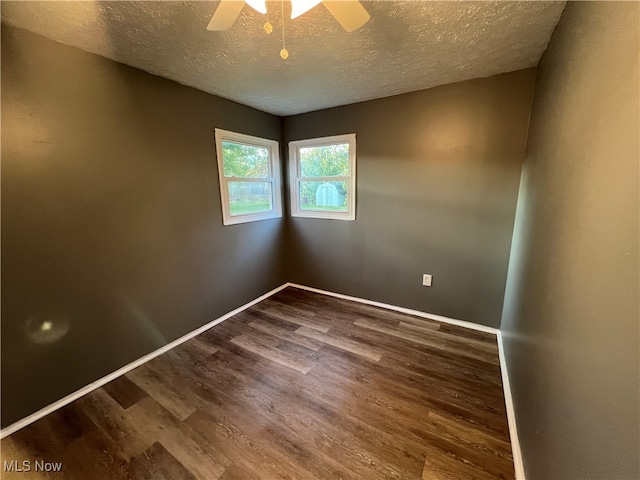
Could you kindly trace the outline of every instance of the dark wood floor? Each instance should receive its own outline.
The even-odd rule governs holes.
[[[63,462],[62,473],[3,473],[2,478],[107,479],[305,479],[326,478],[357,479],[478,479],[514,478],[514,472],[495,336],[296,289],[290,287],[33,424],[2,440],[2,460]]]

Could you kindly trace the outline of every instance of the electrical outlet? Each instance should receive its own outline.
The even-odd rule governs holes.
[[[432,286],[432,275],[428,274],[423,274],[423,278],[422,282],[423,286],[427,286],[428,287]]]

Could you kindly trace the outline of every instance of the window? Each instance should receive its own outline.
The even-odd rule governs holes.
[[[280,182],[279,145],[277,141],[216,129],[215,134],[223,219],[224,225],[229,225],[273,218],[282,217]]]
[[[348,220],[355,220],[355,195],[356,177],[355,134],[336,136],[290,142],[290,174],[291,214],[295,217],[303,217]]]

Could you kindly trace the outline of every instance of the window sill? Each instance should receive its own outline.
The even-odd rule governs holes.
[[[347,212],[343,212],[339,213],[331,212],[316,211],[310,212],[303,211],[299,212],[291,213],[291,217],[305,218],[322,219],[336,220],[351,221],[355,221],[355,214]]]
[[[278,212],[272,212],[267,212],[256,214],[236,216],[233,216],[223,219],[223,223],[226,227],[228,225],[233,225],[253,222],[278,218],[282,218],[282,214]]]

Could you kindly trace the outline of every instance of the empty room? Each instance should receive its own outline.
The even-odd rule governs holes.
[[[521,480],[640,479],[640,95],[640,2],[263,0],[175,1],[90,1],[1,1],[1,479],[161,479],[172,480],[289,479],[516,479]]]

